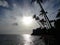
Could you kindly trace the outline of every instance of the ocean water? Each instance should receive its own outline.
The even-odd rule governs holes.
[[[0,45],[45,45],[45,44],[43,39],[39,39],[42,37],[40,36],[34,36],[27,34],[19,35],[7,34],[0,34]]]

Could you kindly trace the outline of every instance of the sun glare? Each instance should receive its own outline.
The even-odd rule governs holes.
[[[31,24],[33,20],[31,16],[24,16],[22,20],[23,24],[26,25],[30,25]]]

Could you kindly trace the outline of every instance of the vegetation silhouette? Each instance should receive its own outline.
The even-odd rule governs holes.
[[[46,14],[47,12],[46,13],[44,9],[41,4],[42,2],[43,4],[43,0],[32,0],[32,2],[35,2],[36,1],[39,5],[41,9],[41,11],[39,12],[41,12],[39,16],[42,15],[44,16],[45,20],[44,19],[40,20],[39,17],[38,17],[35,15],[32,17],[35,18],[36,22],[38,19],[40,23],[41,22],[41,23],[44,27],[45,24],[43,24],[47,22],[46,26],[47,24],[47,26],[43,28],[39,27],[40,28],[33,29],[33,33],[30,35],[34,35],[41,36],[40,40],[41,39],[44,39],[45,43],[45,45],[59,45],[60,38],[59,33],[60,35],[60,9],[58,10],[57,17],[56,15],[57,20],[52,20],[50,21]],[[54,22],[54,27],[50,24],[53,22]],[[48,25],[49,28],[48,29],[46,28]],[[39,24],[39,23],[38,23],[38,24]]]
[[[59,16],[59,19],[50,21],[50,22],[54,22],[54,27],[52,27],[49,29],[43,28],[42,30],[41,28],[33,29],[33,33],[30,35],[34,35],[41,36],[40,40],[41,39],[44,37],[45,43],[47,45],[48,45],[49,42],[49,45],[59,45],[60,38],[59,34],[60,36],[60,8],[59,10],[56,17],[57,19]],[[54,40],[53,41],[53,39],[54,39]]]

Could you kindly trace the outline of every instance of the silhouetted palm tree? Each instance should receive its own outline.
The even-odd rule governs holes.
[[[36,1],[39,5],[41,9],[41,11],[40,11],[43,15],[45,19],[47,24],[46,23],[47,27],[46,25],[47,29],[48,29],[52,27],[51,22],[50,24],[49,18],[48,18],[44,9],[41,3],[43,3],[43,0],[32,0],[32,2],[35,2]],[[37,17],[37,19],[38,19],[38,18]]]
[[[43,0],[34,0],[30,1],[33,2],[37,1],[38,2],[36,3],[41,2],[42,4]]]
[[[59,8],[56,18],[60,17],[60,10]]]

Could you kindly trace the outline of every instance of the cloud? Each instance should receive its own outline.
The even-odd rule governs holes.
[[[37,27],[39,27],[39,26],[35,20],[33,21],[33,24],[32,24],[34,26],[26,27],[26,26],[22,25],[22,22],[21,21],[22,21],[22,16],[33,16],[34,14],[39,15],[41,9],[40,9],[39,5],[35,2],[33,4],[30,3],[31,0],[4,0],[4,1],[0,1],[1,3],[0,3],[0,32],[2,32],[2,33],[7,33],[7,34],[9,33],[12,34],[12,33],[19,34],[20,33],[21,34],[21,33],[32,33],[32,29],[38,28]],[[49,1],[48,0],[44,4],[42,2],[43,8],[45,9],[45,11],[48,11],[47,15],[49,17],[49,19],[55,19],[55,16],[56,14],[55,13],[57,13],[55,10],[57,10],[60,6],[58,6],[54,0],[50,0]],[[51,13],[55,12],[54,14],[50,15]],[[55,4],[57,5],[55,9],[55,6],[54,6]],[[8,9],[5,8],[5,7],[8,7]],[[2,8],[1,6],[3,6]],[[58,1],[60,1],[58,0]],[[5,3],[7,3],[5,4]],[[58,3],[59,4],[59,3]],[[8,7],[9,6],[9,7]],[[3,8],[4,7],[4,8]]]
[[[35,12],[34,12],[34,8],[30,5],[30,3],[28,3],[28,2],[26,3],[26,1],[22,3],[22,5],[18,5],[19,3],[17,4],[17,2],[14,1],[13,3],[11,2],[12,4],[11,5],[12,5],[12,10],[9,10],[9,9],[4,9],[5,7],[4,8],[0,8],[1,9],[2,14],[0,14],[2,18],[0,19],[1,21],[0,21],[0,31],[1,33],[6,34],[7,33],[7,34],[11,34],[14,33],[14,34],[29,33],[29,34],[32,33],[32,29],[38,27],[37,25],[39,24],[36,24],[36,22],[34,22],[34,24],[32,26],[29,27],[29,26],[27,27],[23,25],[21,21],[22,21],[22,16],[32,16]],[[10,7],[10,2],[7,1]],[[36,12],[38,11],[38,7]],[[3,12],[5,12],[3,13]],[[2,15],[3,14],[3,15]]]
[[[14,23],[11,25],[17,26],[18,24],[19,23]]]
[[[57,19],[55,18],[59,8],[60,8],[59,4],[60,2],[60,0],[47,0],[46,3],[43,4],[43,8],[46,9],[44,10],[48,12],[47,15],[51,21],[52,19],[55,20],[53,19]]]
[[[0,6],[7,7],[9,7],[8,3],[5,1],[0,0]]]

